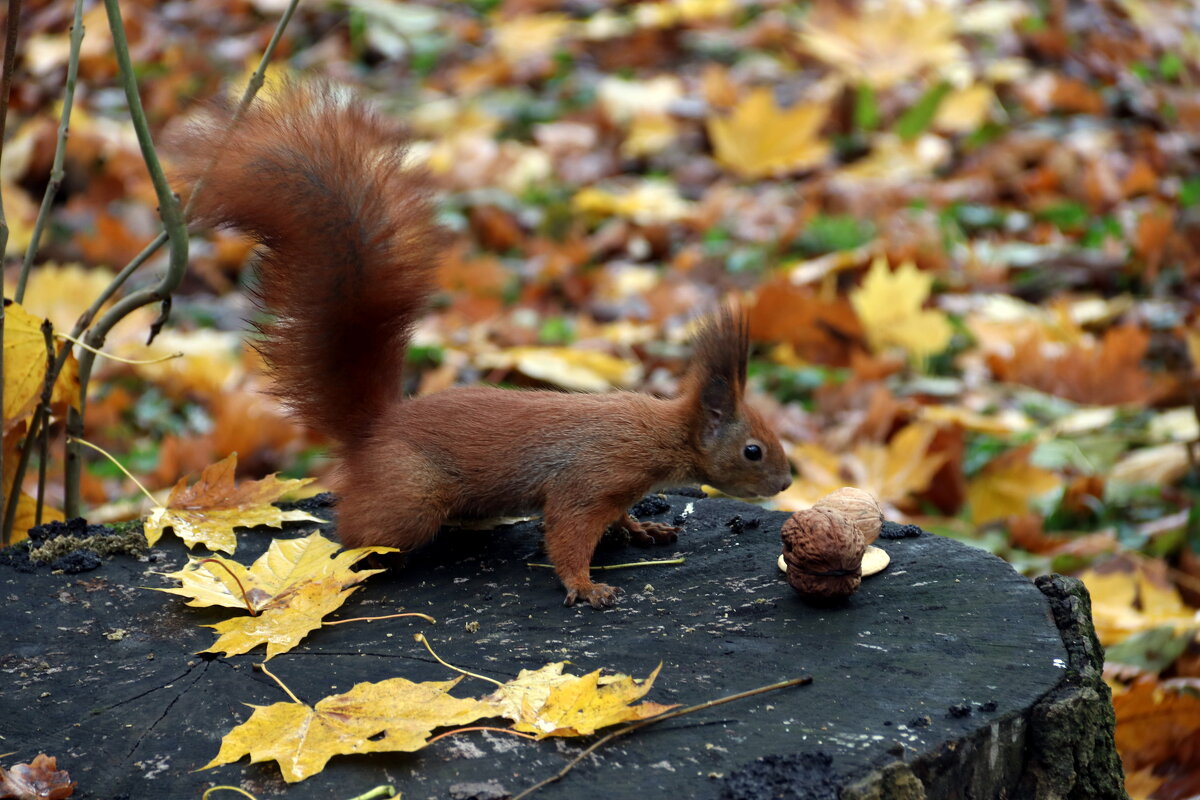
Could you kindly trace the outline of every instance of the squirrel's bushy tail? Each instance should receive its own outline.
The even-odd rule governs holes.
[[[168,143],[177,167],[174,174],[189,188],[203,175],[192,218],[212,224],[233,226],[261,243],[257,301],[272,317],[258,326],[265,337],[260,347],[276,379],[276,388],[301,422],[348,445],[365,438],[385,407],[402,394],[402,367],[413,324],[422,315],[448,235],[435,221],[428,173],[405,165],[405,146],[409,139],[402,124],[386,118],[345,94],[324,85],[292,85],[251,106],[231,131],[232,110],[217,108],[173,134]]]

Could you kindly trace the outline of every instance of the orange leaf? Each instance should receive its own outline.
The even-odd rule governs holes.
[[[848,366],[853,352],[865,350],[865,336],[862,325],[849,302],[843,296],[825,300],[809,287],[792,285],[785,277],[764,284],[759,291],[750,318],[750,335],[754,340],[789,343],[798,356],[810,362],[835,366]]]
[[[273,475],[257,481],[245,481],[239,486],[234,483],[237,460],[236,453],[204,469],[198,482],[189,488],[185,478],[180,480],[172,490],[165,507],[155,508],[145,522],[145,532],[149,545],[155,544],[168,526],[190,547],[202,542],[209,549],[232,553],[237,546],[233,528],[266,525],[279,528],[285,521],[322,521],[305,512],[297,510],[284,511],[271,504],[284,494],[310,483],[312,479],[278,479]]]
[[[1099,343],[1084,342],[1065,348],[1049,345],[1040,331],[1029,334],[1017,342],[1010,357],[989,356],[988,363],[999,379],[1022,384],[1078,402],[1096,405],[1111,405],[1129,403],[1148,404],[1162,393],[1162,389],[1141,366],[1151,336],[1136,325],[1123,325],[1109,329]]]
[[[1194,763],[1200,751],[1200,682],[1193,679],[1177,679],[1160,683],[1152,678],[1145,678],[1136,682],[1126,691],[1114,694],[1113,703],[1117,721],[1116,743],[1127,773],[1183,757]]]

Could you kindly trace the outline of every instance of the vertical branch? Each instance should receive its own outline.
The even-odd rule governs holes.
[[[0,161],[2,156],[15,60],[21,10],[21,0],[9,0],[7,13],[5,43],[2,69],[0,69]],[[3,357],[4,329],[6,301],[0,295],[0,453],[3,453],[4,435],[3,402],[4,370]],[[0,274],[9,238],[9,230],[1,199],[0,201]],[[0,506],[4,506],[5,494],[5,477],[3,473],[3,459],[0,457]],[[8,545],[8,531],[3,529],[0,533],[0,545]]]
[[[230,133],[265,82],[265,74],[285,30],[301,0],[291,0],[276,27],[255,71],[252,75],[232,116],[230,128]],[[166,231],[158,234],[115,278],[80,319],[71,335],[77,339],[91,323],[100,309],[119,289],[133,272],[155,254],[168,239],[168,235]],[[184,218],[188,216],[204,180],[203,175],[194,186],[188,202],[184,209]],[[214,152],[209,168],[216,161],[220,151],[219,146]]]
[[[138,96],[117,0],[105,0],[105,6],[113,32],[114,46],[139,141],[159,197],[159,206],[165,229],[123,269],[78,321],[71,335],[77,337],[89,327],[101,308],[116,292],[128,277],[165,243],[170,242],[169,269],[159,286],[127,296],[106,313],[87,334],[85,341],[98,349],[113,325],[134,309],[158,301],[167,301],[182,277],[187,251],[186,211],[180,214],[178,200],[170,191],[161,173]],[[80,448],[73,440],[83,435],[83,417],[86,406],[86,395],[94,354],[84,351],[79,364],[80,389],[79,408],[69,408],[67,422],[66,485],[65,512],[69,518],[78,516],[80,508],[79,489],[82,466]],[[238,120],[264,82],[265,72],[286,27],[300,1],[292,0],[284,12],[235,112],[234,120]]]
[[[53,335],[53,326],[49,319],[45,319],[41,326],[47,353],[46,370],[40,404],[44,408],[43,415],[44,423],[41,427],[39,442],[39,466],[35,512],[34,527],[42,524],[47,465],[49,456],[49,413],[56,376],[55,364],[56,358]],[[25,448],[30,448],[37,433],[31,426],[25,442]],[[20,487],[15,484],[13,494],[17,495]]]
[[[98,319],[85,338],[86,343],[98,351],[111,328],[133,310],[152,303],[167,301],[182,279],[188,255],[187,231],[178,197],[171,191],[154,147],[148,123],[140,98],[118,0],[105,0],[105,7],[113,39],[114,47],[134,129],[158,200],[159,211],[168,239],[168,270],[158,285],[141,290],[125,297]],[[78,407],[69,410],[67,423],[69,439],[82,438],[88,386],[95,357],[95,352],[84,350],[79,357],[79,373],[80,385]],[[73,442],[68,449],[65,481],[66,485],[65,512],[68,519],[80,514],[80,484],[82,463],[78,444]]]
[[[35,255],[38,249],[43,229],[54,199],[63,180],[66,143],[76,84],[84,29],[82,22],[83,0],[75,0],[73,20],[70,32],[70,47],[63,103],[49,183],[46,189],[22,265],[15,292],[14,299],[17,303],[22,303],[29,272]]]
[[[21,8],[21,0],[9,0],[6,23],[5,45],[2,72],[0,72],[0,157],[2,155],[5,136],[8,110],[15,63]],[[0,204],[0,259],[4,256],[9,236],[9,228],[4,214],[2,201]]]

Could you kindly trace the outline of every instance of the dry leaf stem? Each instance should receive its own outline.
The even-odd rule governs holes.
[[[294,702],[300,705],[308,706],[300,700],[278,677],[267,668],[264,662],[253,666],[260,670],[269,677],[274,680],[291,699]]]
[[[395,614],[376,616],[359,617],[336,620],[324,621],[322,625],[326,626],[343,624],[353,622],[367,622],[399,618],[412,616],[419,617],[433,624],[436,624],[436,619],[429,615],[418,612],[403,612]]]
[[[75,0],[72,21],[70,29],[66,79],[51,171],[20,271],[13,299],[19,305],[23,300],[29,272],[40,243],[46,220],[65,175],[64,166],[66,145],[77,80],[82,42],[84,36],[83,13],[83,0]]]
[[[676,709],[623,727],[604,736],[585,749],[557,773],[512,797],[511,800],[519,800],[548,785],[561,779],[585,758],[610,741],[648,725],[767,692],[795,686],[809,685],[813,680],[810,675],[784,681],[701,703],[681,709]]]
[[[96,355],[114,361],[131,365],[151,365],[183,357],[184,353],[179,351],[152,359],[128,359],[93,347],[78,339],[63,333],[56,333],[54,337],[64,340]]]
[[[492,683],[499,687],[503,687],[505,684],[492,678],[467,671],[452,665],[445,661],[434,652],[429,642],[423,634],[418,633],[414,635],[414,639],[423,644],[434,658],[439,663],[448,668],[461,674],[472,677]]]
[[[235,573],[229,568],[227,564],[220,560],[215,558],[205,558],[198,563],[201,564],[215,564],[221,568],[234,580],[238,587],[250,616],[254,617],[258,616],[260,612],[254,608],[242,583]]]
[[[608,565],[590,565],[588,569],[597,571],[604,570],[612,570],[648,566],[680,565],[686,562],[685,556],[673,559],[651,560]],[[546,563],[531,562],[527,562],[526,567],[537,567],[554,569],[554,565]]]
[[[38,438],[39,453],[38,477],[35,501],[35,514],[34,525],[39,527],[42,523],[47,467],[49,458],[49,424],[42,426],[41,434]],[[46,361],[46,372],[44,377],[42,394],[40,403],[48,409],[52,400],[54,381],[53,372],[56,355],[53,334],[53,326],[49,319],[44,319],[41,326],[47,354]],[[14,497],[19,494],[14,490]],[[25,447],[29,447],[28,441]]]
[[[104,456],[112,463],[136,485],[151,502],[155,506],[161,505],[148,490],[110,453],[97,445],[78,437],[69,437],[67,442],[81,444],[98,452]]]
[[[380,785],[363,794],[347,800],[375,800],[375,798],[387,798],[396,797],[397,793],[394,787],[390,785]],[[219,785],[208,788],[203,794],[201,800],[209,800],[212,793],[223,790],[236,792],[251,800],[259,800],[256,796],[238,787],[229,785]]]
[[[488,726],[472,726],[452,730],[444,732],[427,740],[425,746],[449,736],[462,733],[476,731],[489,731],[507,734],[531,740],[539,740],[539,736],[513,730],[510,728],[503,728]]]

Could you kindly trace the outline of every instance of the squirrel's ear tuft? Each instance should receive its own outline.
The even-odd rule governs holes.
[[[728,305],[705,322],[693,341],[693,354],[686,380],[689,390],[696,399],[701,444],[706,447],[712,443],[724,425],[734,418],[740,405],[746,383],[748,348],[748,327],[746,318],[737,305]]]

